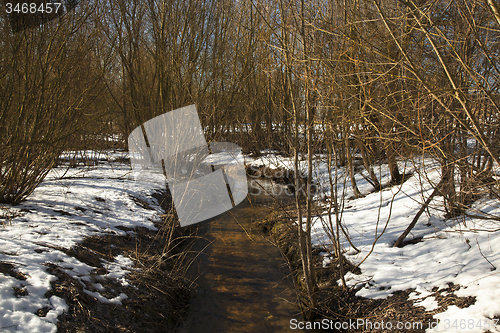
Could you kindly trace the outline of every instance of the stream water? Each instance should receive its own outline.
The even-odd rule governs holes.
[[[225,213],[208,222],[200,222],[200,238],[195,242],[191,251],[198,255],[190,267],[188,274],[191,279],[195,281],[196,286],[191,298],[191,304],[187,317],[181,330],[182,333],[239,332],[299,332],[290,328],[290,319],[301,320],[300,311],[296,303],[297,299],[289,269],[281,255],[279,249],[272,244],[270,237],[266,235],[253,223],[265,217],[272,208],[262,206],[271,204],[274,200],[263,192],[260,187],[250,182],[249,198],[232,210]],[[263,183],[267,190],[283,194],[278,197],[284,203],[294,199],[271,183]]]

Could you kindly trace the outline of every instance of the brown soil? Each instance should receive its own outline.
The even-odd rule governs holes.
[[[1,262],[0,260],[0,273],[13,277],[19,280],[26,280],[26,275],[16,270],[14,265],[10,263],[6,262]]]

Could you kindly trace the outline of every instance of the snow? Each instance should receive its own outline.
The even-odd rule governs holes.
[[[477,301],[471,306],[462,309],[450,305],[445,311],[432,316],[441,322],[426,332],[486,332],[500,332],[500,327],[492,317],[500,315],[500,274],[495,268],[500,266],[500,222],[475,218],[445,219],[441,209],[442,197],[435,197],[426,213],[421,216],[417,224],[405,240],[410,240],[421,237],[423,241],[394,249],[393,244],[407,227],[432,191],[431,183],[437,183],[440,178],[437,163],[429,159],[416,159],[410,163],[399,162],[400,171],[413,174],[403,185],[390,187],[378,192],[373,192],[372,187],[360,174],[356,174],[357,185],[364,197],[353,199],[351,185],[343,167],[336,172],[339,178],[338,193],[346,198],[344,211],[341,218],[353,244],[360,252],[355,251],[344,237],[341,238],[346,258],[361,269],[360,276],[349,272],[345,276],[348,286],[361,286],[357,296],[378,299],[387,297],[399,290],[416,289],[409,297],[415,306],[423,306],[427,312],[439,307],[432,291],[435,286],[440,290],[448,288],[450,282],[461,287],[454,294],[459,297],[473,296]],[[326,202],[324,214],[313,218],[312,239],[313,245],[329,252],[334,251],[328,234],[329,222]],[[317,201],[331,196],[326,163],[316,158],[313,179],[320,185],[321,191],[316,196]],[[500,205],[497,199],[481,198],[471,210],[471,214],[500,216]],[[269,154],[250,161],[251,165],[293,168],[293,160]],[[389,182],[390,175],[386,164],[374,168],[383,186]],[[332,262],[331,256],[322,254],[325,267]],[[303,160],[300,168],[305,171],[305,164]],[[331,217],[335,224],[335,215]]]
[[[52,170],[42,183],[27,200],[16,206],[5,205],[0,208],[0,240],[0,262],[13,265],[15,271],[23,274],[27,279],[20,280],[7,274],[0,274],[0,332],[56,332],[57,317],[69,309],[64,300],[54,295],[48,298],[44,295],[51,290],[51,282],[58,278],[47,272],[48,263],[55,264],[72,277],[81,282],[85,292],[102,302],[119,304],[128,296],[123,293],[111,299],[105,297],[100,293],[106,289],[99,283],[94,284],[95,291],[87,289],[87,284],[91,283],[90,274],[95,268],[84,263],[66,254],[63,250],[71,248],[86,237],[110,234],[122,236],[128,233],[119,227],[133,228],[144,227],[155,230],[153,221],[159,221],[161,209],[151,196],[153,191],[166,188],[163,175],[145,171],[140,179],[135,179],[129,165],[119,162],[127,156],[120,154],[100,154],[93,152],[78,152],[77,156],[82,160],[91,159],[96,161],[93,167],[83,166],[68,169],[64,164]],[[105,277],[115,279],[124,286],[128,285],[126,277],[128,271],[133,269],[134,263],[130,258],[119,255],[110,260],[102,263],[109,273]],[[142,208],[134,202],[133,197],[139,198],[147,203],[151,209]],[[43,308],[50,309],[45,317],[40,317],[34,313]],[[28,294],[15,296],[14,288],[24,289]],[[67,153],[62,158],[63,163],[68,156],[75,156],[75,153]]]
[[[416,306],[420,306],[424,307],[426,311],[431,311],[436,309],[439,307],[438,303],[433,296],[429,296],[427,297],[423,297],[420,301],[414,302],[415,307]]]

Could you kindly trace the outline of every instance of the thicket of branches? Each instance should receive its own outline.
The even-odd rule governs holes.
[[[113,129],[119,128],[125,137],[138,124],[157,115],[190,103],[196,103],[210,139],[225,137],[255,153],[264,148],[273,148],[291,154],[294,148],[301,152],[326,152],[329,145],[334,145],[339,162],[354,173],[353,152],[359,152],[373,186],[379,190],[382,184],[370,167],[376,162],[385,161],[389,164],[393,183],[401,182],[403,175],[397,164],[398,157],[426,154],[436,158],[442,165],[442,180],[439,185],[449,216],[458,216],[475,199],[477,188],[488,188],[495,196],[497,192],[491,173],[493,164],[498,162],[498,45],[499,21],[496,1],[334,1],[230,1],[220,2],[201,0],[177,1],[136,0],[125,2],[111,0],[102,3],[95,13],[101,22],[99,70],[106,72],[106,106],[113,115]],[[311,133],[313,145],[309,147],[301,134]],[[353,192],[359,195],[352,175]]]
[[[329,164],[346,166],[354,195],[361,195],[356,184],[353,154],[358,152],[375,190],[381,189],[381,181],[373,171],[373,163],[388,163],[393,185],[402,182],[405,176],[396,161],[416,156],[431,157],[440,164],[440,181],[434,184],[434,190],[423,207],[436,195],[444,196],[444,210],[447,217],[456,217],[464,213],[476,199],[485,194],[499,198],[499,181],[492,167],[499,164],[499,86],[498,75],[499,65],[498,41],[500,25],[497,1],[372,1],[277,1],[262,7],[259,11],[273,33],[265,42],[276,54],[275,70],[268,75],[286,75],[289,88],[281,93],[285,102],[280,107],[295,116],[295,129],[301,133],[288,134],[290,147],[308,156],[309,176],[311,171],[311,153],[316,152],[326,153]],[[314,271],[311,267],[310,210],[308,206],[304,234],[298,236],[302,246],[304,273],[310,301],[314,306]],[[335,194],[336,185],[331,179],[332,199],[336,227],[331,226],[333,238],[339,234],[339,198]],[[402,245],[405,233],[395,245]]]
[[[124,138],[140,123],[176,108],[195,103],[209,140],[225,140],[237,143],[255,154],[266,148],[275,149],[298,159],[308,155],[311,172],[313,153],[325,153],[330,164],[347,166],[355,196],[362,195],[356,187],[354,154],[358,154],[374,189],[379,190],[383,185],[373,170],[374,163],[388,162],[392,184],[400,183],[405,177],[397,162],[414,155],[432,157],[440,163],[441,177],[432,194],[444,196],[444,209],[449,217],[459,216],[483,193],[499,199],[499,183],[493,167],[499,164],[500,6],[496,0],[329,0],[255,0],[221,1],[97,0],[80,3],[77,10],[55,21],[18,33],[11,32],[4,10],[1,18],[0,83],[0,201],[15,203],[26,197],[43,178],[63,150],[97,141],[104,135],[118,135]],[[300,237],[304,267],[310,267],[305,283],[311,294],[314,284],[310,240],[311,208],[308,204],[304,212],[307,221],[305,232]],[[311,188],[312,172],[308,173],[307,185]],[[338,213],[337,197],[332,208]],[[303,214],[298,200],[299,217]]]
[[[13,33],[3,6],[0,18],[1,41],[0,54],[0,203],[17,203],[31,193],[54,165],[62,151],[69,148],[75,138],[74,134],[83,130],[88,120],[87,110],[91,109],[100,84],[100,72],[94,68],[98,60],[91,51],[96,48],[94,36],[96,30],[90,15],[94,9],[90,7],[82,7],[76,15],[68,16],[61,22],[52,22],[38,28]]]

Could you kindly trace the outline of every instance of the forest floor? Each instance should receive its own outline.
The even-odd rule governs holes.
[[[312,310],[308,308],[308,301],[305,286],[298,282],[297,287],[303,301],[303,312],[306,319],[301,323],[305,327],[309,325],[330,332],[387,332],[391,331],[410,332],[424,332],[428,329],[437,325],[437,321],[433,316],[446,310],[448,306],[456,306],[462,309],[475,303],[475,297],[458,297],[453,293],[461,287],[450,283],[448,287],[442,289],[434,288],[431,295],[437,301],[438,306],[431,310],[417,304],[410,295],[415,293],[415,289],[399,290],[385,298],[376,298],[362,297],[355,295],[361,288],[357,286],[351,286],[345,289],[341,287],[339,266],[337,258],[333,258],[334,264],[323,265],[323,248],[314,248],[315,269],[318,288],[316,296],[317,308]],[[294,221],[296,215],[294,205],[289,205],[281,211],[277,210],[265,219],[257,223],[263,231],[271,235],[286,257],[295,277],[295,281],[302,281],[302,269],[299,252],[296,247],[297,235],[297,227]],[[343,257],[343,267],[345,272],[350,272],[357,275],[361,274],[361,269],[355,267]],[[449,331],[455,331],[450,325]]]

